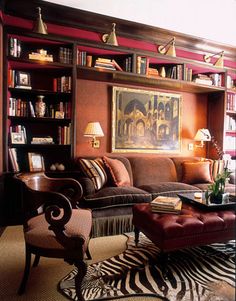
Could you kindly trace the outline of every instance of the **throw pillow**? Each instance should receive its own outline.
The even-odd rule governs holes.
[[[116,159],[112,159],[105,156],[104,155],[103,160],[111,175],[112,180],[115,186],[131,186],[131,183],[129,174],[125,166],[120,160]]]
[[[213,164],[209,161],[205,161],[193,162],[186,161],[182,163],[183,169],[183,175],[182,182],[189,184],[209,183],[212,182],[212,176],[211,169],[212,171],[211,165]]]
[[[94,185],[96,191],[102,188],[107,182],[107,176],[106,172],[104,168],[104,164],[101,158],[96,158],[98,159],[80,159],[79,161],[82,169],[85,175],[86,176],[91,179]]]

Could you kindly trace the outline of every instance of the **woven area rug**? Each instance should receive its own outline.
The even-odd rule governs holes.
[[[193,301],[197,300],[206,301],[234,301],[235,291],[235,241],[231,241],[226,244],[214,244],[207,246],[181,250],[172,253],[169,259],[168,266],[169,270],[168,279],[164,280],[160,267],[160,262],[159,249],[148,239],[142,234],[138,247],[135,246],[133,236],[128,236],[127,248],[123,253],[103,261],[89,265],[86,277],[84,278],[82,290],[85,300],[110,300],[135,295],[156,296],[163,300],[175,301],[178,300]],[[77,300],[74,285],[74,278],[78,270],[74,269],[60,281],[58,288],[60,292],[72,300]]]

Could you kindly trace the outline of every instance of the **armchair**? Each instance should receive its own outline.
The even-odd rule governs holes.
[[[82,187],[76,180],[68,178],[49,178],[43,173],[23,173],[15,176],[16,180],[20,181],[23,205],[23,210],[25,217],[24,227],[25,249],[25,268],[23,277],[18,292],[19,296],[24,293],[29,275],[31,263],[31,254],[35,255],[33,266],[37,266],[39,262],[40,256],[55,258],[62,258],[70,264],[74,264],[78,268],[78,273],[75,280],[76,293],[79,301],[84,301],[81,291],[81,285],[83,278],[86,273],[87,267],[84,261],[84,255],[87,250],[91,230],[92,220],[91,210],[76,208],[82,195]]]

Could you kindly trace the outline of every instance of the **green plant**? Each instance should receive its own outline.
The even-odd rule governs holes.
[[[208,189],[205,194],[206,199],[208,200],[209,198],[212,200],[222,200],[222,196],[225,192],[225,186],[226,182],[229,177],[231,173],[226,167],[223,172],[217,175],[213,183],[209,185],[208,184]]]

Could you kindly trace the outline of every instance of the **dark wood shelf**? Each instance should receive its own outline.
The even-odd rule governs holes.
[[[40,89],[31,89],[15,88],[9,87],[8,89],[11,93],[18,94],[36,95],[55,95],[55,96],[59,95],[61,97],[70,96],[73,94],[70,92],[57,92],[48,90]]]
[[[61,145],[63,144],[12,144],[10,145],[9,146],[9,147],[14,148],[18,148],[33,149],[31,148],[35,149],[39,149],[44,148],[42,149],[49,148],[70,148],[71,146],[71,144]]]
[[[8,116],[8,120],[9,119],[16,122],[23,122],[46,123],[52,123],[50,122],[57,123],[70,123],[71,121],[71,119],[67,118],[59,119],[59,118],[41,117],[30,117],[12,116]]]
[[[195,84],[197,83],[186,81],[167,78],[157,77],[152,77],[144,75],[141,75],[134,73],[122,71],[112,71],[104,69],[100,69],[92,67],[77,66],[77,74],[78,78],[84,78],[88,79],[93,80],[116,82],[131,83],[137,85],[149,86],[158,87],[162,89],[165,89],[177,91],[182,91],[196,93],[209,93],[222,91],[223,93],[226,89],[223,87]]]
[[[35,69],[50,68],[58,68],[69,69],[73,68],[73,66],[72,64],[68,64],[56,62],[52,62],[37,60],[27,59],[19,57],[8,56],[8,61],[14,65],[15,63],[17,66],[17,68],[21,68],[26,69],[30,68],[30,67]]]
[[[236,111],[232,110],[226,110],[226,114],[233,115],[235,115],[236,113]]]
[[[227,133],[229,137],[230,135],[231,134],[235,135],[236,134],[236,130],[226,130],[225,133],[226,131],[226,135]]]

